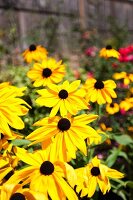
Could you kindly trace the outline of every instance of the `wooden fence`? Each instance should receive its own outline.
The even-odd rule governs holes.
[[[29,44],[34,42],[43,44],[43,45],[52,49],[53,48],[58,52],[68,54],[74,51],[78,51],[78,42],[80,37],[79,30],[90,30],[96,29],[101,35],[101,37],[106,37],[110,30],[110,25],[108,19],[109,17],[113,17],[117,21],[118,25],[125,25],[129,31],[130,35],[130,41],[132,41],[133,25],[133,1],[123,0],[0,0],[0,40],[5,42],[6,44],[15,46],[19,45],[22,49],[26,48]]]

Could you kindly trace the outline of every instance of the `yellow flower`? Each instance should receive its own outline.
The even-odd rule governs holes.
[[[104,195],[107,191],[109,191],[111,187],[109,180],[110,177],[112,179],[115,178],[117,179],[125,177],[124,176],[124,174],[114,169],[112,169],[103,164],[101,164],[99,159],[95,156],[90,163],[86,166],[82,168],[76,169],[77,176],[78,178],[76,191],[78,192],[81,190],[82,190],[81,195],[81,197],[88,195],[88,197],[92,197],[95,192],[98,183],[100,189]]]
[[[11,153],[5,152],[4,152],[3,156],[0,156],[0,184],[2,181],[2,183],[8,180],[14,173],[15,167],[17,166],[18,162],[19,159],[14,155],[11,155]]]
[[[102,81],[91,78],[92,79],[87,79],[85,83],[84,88],[86,91],[86,97],[87,101],[96,102],[99,104],[110,103],[112,102],[112,98],[116,98],[117,96],[114,90],[116,87],[116,85],[114,81],[112,80]]]
[[[105,132],[112,131],[111,124],[112,126],[112,121],[107,117],[106,116],[102,116],[99,120],[98,123],[101,130],[101,131]]]
[[[23,185],[30,183],[30,189],[36,192],[38,192],[43,193],[46,197],[50,196],[50,198],[56,200],[54,199],[61,200],[66,198],[66,197],[70,200],[78,200],[78,198],[72,188],[75,184],[77,179],[76,180],[76,175],[74,170],[69,164],[59,161],[55,160],[54,156],[51,154],[49,154],[49,151],[39,150],[33,153],[29,153],[24,149],[17,148],[17,150],[16,154],[21,160],[29,165],[30,165],[21,170],[17,172],[12,176],[8,182],[9,183],[11,184],[12,182],[15,183],[21,181],[23,181]],[[69,184],[67,182],[68,180]]]
[[[100,123],[99,125],[102,131],[112,131],[112,129],[108,124],[104,123]]]
[[[35,81],[33,85],[36,87],[38,87],[42,85],[45,86],[50,84],[51,83],[59,83],[63,78],[65,74],[65,67],[62,63],[62,61],[56,62],[57,61],[53,58],[48,58],[39,63],[35,63],[33,67],[27,74],[27,75],[31,80]]]
[[[101,57],[108,58],[113,57],[118,59],[120,55],[120,53],[114,49],[113,49],[111,45],[107,45],[106,47],[101,49],[99,53],[100,58]]]
[[[12,137],[5,134],[0,130],[0,150],[4,149],[5,150],[4,153],[6,151],[11,152],[12,146],[12,144],[8,141],[13,140],[17,138],[22,138],[22,136],[18,135],[11,131]]]
[[[122,72],[118,73],[114,73],[113,78],[116,80],[123,79],[124,81],[124,85],[129,85],[131,81],[132,83],[133,81],[133,74],[129,74],[126,72]]]
[[[133,108],[133,98],[132,97],[130,98],[126,98],[125,100],[121,101],[119,105],[121,113],[123,114],[130,109]]]
[[[10,126],[16,129],[22,129],[24,128],[24,124],[20,117],[18,116],[22,116],[26,114],[28,114],[27,113],[29,109],[23,105],[30,107],[25,101],[18,97],[23,95],[23,91],[27,88],[20,88],[20,89],[13,86],[7,86],[0,89],[0,128],[4,134],[9,135],[7,136],[12,137],[12,135],[11,131],[9,127]]]
[[[106,111],[110,114],[112,115],[118,112],[119,112],[119,105],[116,103],[110,103],[112,104],[107,104],[106,107]]]
[[[28,49],[25,50],[22,54],[22,55],[24,59],[27,63],[31,63],[33,61],[38,61],[42,60],[46,58],[48,53],[46,49],[40,45],[37,46],[33,44],[31,44]]]
[[[25,188],[23,189],[21,184],[10,184],[6,183],[1,187],[1,191],[0,198],[2,200],[48,200],[43,193],[39,193],[31,190],[27,188]]]
[[[100,129],[98,129],[96,130],[97,134],[97,137],[91,137],[87,138],[87,141],[88,145],[95,144],[100,144],[102,142],[102,138],[101,134],[103,134],[107,136],[108,138],[107,134]]]
[[[93,121],[97,118],[97,115],[91,115],[84,114],[74,117],[68,116],[64,118],[57,116],[56,116],[52,118],[45,117],[47,118],[42,119],[34,124],[36,126],[42,126],[31,133],[31,134],[26,137],[26,139],[32,140],[36,140],[31,144],[39,143],[37,142],[43,142],[44,144],[43,146],[45,146],[45,142],[46,140],[51,138],[54,137],[53,142],[51,145],[51,154],[56,158],[60,160],[66,161],[71,160],[68,158],[76,158],[76,150],[79,149],[85,154],[86,154],[86,145],[84,140],[89,137],[90,138],[98,138],[98,134],[97,133],[94,129],[87,125],[88,124]]]
[[[88,109],[87,104],[88,103],[84,100],[85,92],[83,89],[78,89],[78,88],[80,84],[80,80],[75,80],[77,81],[73,81],[71,84],[67,81],[63,82],[63,84],[61,85],[50,84],[48,85],[48,89],[44,89],[38,90],[38,92],[41,96],[36,101],[39,105],[49,107],[53,107],[51,111],[50,116],[51,117],[55,116],[57,113],[59,109],[60,111],[61,116],[66,116],[68,112],[74,115],[78,113],[76,112],[82,109]]]

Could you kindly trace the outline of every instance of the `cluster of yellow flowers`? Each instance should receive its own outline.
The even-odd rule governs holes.
[[[30,146],[39,143],[41,144],[40,149],[30,152],[25,149],[14,146],[8,141],[23,137],[12,130],[17,129],[24,129],[24,124],[20,117],[26,114],[31,107],[22,99],[23,93],[26,88],[17,88],[7,83],[0,84],[0,129],[1,133],[0,148],[3,152],[0,158],[0,200],[48,200],[49,196],[53,200],[63,200],[67,199],[72,200],[78,200],[78,193],[81,193],[81,197],[85,196],[92,197],[96,190],[97,184],[104,195],[111,187],[111,185],[108,178],[123,178],[124,174],[103,164],[96,155],[85,167],[74,169],[69,163],[72,159],[76,159],[76,153],[78,149],[85,155],[87,155],[87,145],[91,145],[93,143],[101,142],[101,136],[95,129],[88,125],[90,123],[97,119],[98,115],[88,114],[88,103],[91,101],[99,104],[112,103],[112,98],[116,98],[116,94],[114,90],[116,87],[115,81],[111,80],[103,81],[94,79],[94,78],[86,80],[86,82],[82,87],[79,79],[70,83],[66,80],[61,84],[57,85],[57,83],[61,82],[66,72],[65,69],[65,65],[60,61],[56,62],[54,58],[47,57],[47,52],[45,48],[38,46],[32,44],[23,54],[24,58],[28,63],[35,62],[27,75],[33,82],[33,86],[37,87],[42,86],[46,87],[36,91],[40,96],[36,99],[36,103],[42,106],[51,108],[50,115],[34,123],[33,126],[41,126],[25,137],[32,142],[28,145]],[[79,114],[84,108],[87,112],[87,114]],[[20,160],[27,164],[23,169]]]

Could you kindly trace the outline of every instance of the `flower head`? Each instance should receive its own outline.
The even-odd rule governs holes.
[[[38,143],[39,142],[43,142],[45,147],[46,141],[46,140],[55,137],[51,140],[53,141],[50,147],[51,149],[51,154],[56,158],[60,160],[67,161],[71,159],[72,158],[76,158],[76,150],[79,149],[85,154],[86,154],[86,145],[84,140],[87,138],[98,138],[98,134],[97,133],[94,129],[87,125],[88,124],[93,121],[97,118],[97,115],[89,115],[84,114],[74,117],[69,116],[63,117],[56,116],[52,118],[45,118],[35,123],[34,125],[38,126],[42,126],[31,133],[31,134],[27,136],[27,139],[31,140],[35,140],[32,144]]]
[[[12,135],[11,131],[9,127],[10,126],[16,129],[22,129],[24,128],[24,124],[20,117],[18,116],[22,116],[26,114],[28,114],[27,113],[29,109],[27,108],[28,107],[30,107],[25,101],[20,98],[19,97],[23,95],[23,91],[27,88],[18,88],[14,86],[6,85],[7,84],[3,85],[2,83],[2,87],[0,89],[0,128],[4,134],[9,135],[7,136],[12,137]],[[28,106],[27,107],[26,108],[24,105]]]
[[[92,79],[87,79],[85,83],[84,88],[86,91],[86,99],[89,101],[93,102],[97,102],[99,104],[111,103],[112,102],[112,98],[116,98],[117,96],[114,90],[116,87],[116,85],[114,81],[113,80],[109,80],[105,81],[98,80],[91,78]]]
[[[114,49],[113,49],[111,45],[107,45],[106,47],[101,49],[99,55],[101,56],[99,57],[110,58],[110,57],[117,58],[118,59],[120,55],[120,53]]]
[[[106,111],[110,114],[112,115],[118,112],[119,112],[119,105],[118,104],[114,102],[115,103],[107,104],[106,107]]]
[[[86,55],[91,57],[95,57],[98,50],[98,48],[94,46],[90,47],[88,47],[85,51],[85,53]]]
[[[132,81],[133,83],[133,74],[131,73],[128,74],[127,72],[121,72],[119,73],[115,73],[113,76],[114,79],[116,80],[123,79],[124,83],[124,85],[129,85]]]
[[[38,90],[38,92],[41,96],[36,101],[39,105],[49,107],[53,107],[51,111],[50,116],[51,117],[55,116],[57,113],[59,109],[60,111],[61,116],[66,116],[68,112],[74,115],[77,114],[78,111],[82,109],[88,109],[87,104],[87,103],[84,98],[85,94],[85,91],[82,89],[78,89],[78,88],[80,84],[80,80],[75,80],[77,81],[73,81],[71,84],[67,81],[63,82],[63,84],[61,85],[50,84],[48,85],[48,89],[44,89]]]
[[[2,183],[8,180],[14,173],[15,169],[18,164],[18,160],[19,160],[16,156],[11,154],[12,153],[4,152],[5,153],[1,156],[0,157],[0,183]]]
[[[21,184],[12,184],[14,183],[10,184],[6,183],[1,187],[1,191],[0,198],[2,200],[6,200],[4,199],[9,200],[39,200],[44,199],[42,200],[47,200],[46,196],[42,193],[36,192],[31,190],[27,188],[25,188],[23,189]]]
[[[46,49],[43,47],[39,45],[37,46],[33,44],[31,44],[28,49],[25,50],[22,55],[24,59],[27,63],[31,63],[33,61],[38,61],[42,60],[46,58],[48,53]]]
[[[76,180],[76,176],[73,168],[69,165],[60,161],[55,160],[55,158],[48,152],[50,151],[39,150],[33,153],[28,153],[27,151],[23,149],[17,148],[16,154],[21,160],[29,165],[23,169],[17,172],[12,176],[8,182],[9,183],[11,184],[12,182],[16,183],[20,181],[23,181],[23,185],[30,183],[30,189],[36,192],[43,193],[48,199],[48,195],[49,195],[51,199],[57,199],[61,200],[66,198],[66,197],[70,200],[78,200],[77,196],[72,188],[75,184]]]
[[[35,63],[33,67],[27,74],[27,75],[30,79],[34,81],[34,84],[32,84],[36,87],[38,87],[42,85],[45,86],[50,84],[51,83],[59,83],[63,78],[65,74],[65,67],[62,63],[62,61],[56,62],[57,61],[53,58],[48,58],[39,63]]]
[[[97,185],[98,184],[103,194],[110,190],[111,186],[109,180],[109,178],[117,178],[115,179],[123,178],[124,176],[124,174],[114,169],[112,169],[103,164],[101,164],[100,160],[95,156],[90,163],[86,166],[82,168],[76,169],[77,177],[78,175],[77,187],[77,191],[78,193],[81,189],[82,190],[81,195],[81,197],[87,195],[89,196],[87,197],[92,197],[96,189]]]
[[[119,59],[120,62],[133,62],[133,45],[129,45],[131,46],[124,47],[119,49],[120,56]]]
[[[21,138],[23,137],[17,134],[12,131],[11,130],[11,135],[13,136],[9,136],[2,132],[2,130],[0,130],[0,150],[4,150],[2,149],[6,150],[4,152],[6,151],[11,152],[12,147],[13,145],[9,142],[17,138]]]
[[[130,98],[126,98],[126,99],[121,101],[119,105],[120,109],[120,113],[123,114],[124,114],[129,110],[132,108],[133,108],[133,98],[132,97]]]

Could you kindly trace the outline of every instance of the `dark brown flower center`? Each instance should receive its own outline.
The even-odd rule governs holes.
[[[15,194],[11,195],[10,200],[26,200],[25,196],[23,194],[19,193],[13,193]]]
[[[104,83],[101,81],[97,81],[94,85],[95,88],[98,89],[103,89],[104,87]]]
[[[67,118],[64,118],[60,119],[57,126],[58,126],[58,130],[59,129],[62,131],[66,131],[70,128],[71,124],[69,120]]]
[[[44,161],[41,165],[40,170],[41,174],[46,175],[51,175],[54,171],[54,165],[49,161]]]
[[[29,51],[35,51],[36,49],[36,45],[32,44],[29,46]]]
[[[52,73],[51,69],[47,68],[45,68],[44,70],[43,68],[42,76],[46,78],[50,77]]]
[[[110,106],[111,107],[113,108],[114,107],[114,103],[111,103]]]
[[[112,49],[112,46],[111,45],[107,45],[106,48],[108,50]]]
[[[94,176],[96,176],[100,175],[100,171],[98,167],[93,167],[91,170],[91,174]]]
[[[62,89],[59,93],[58,96],[62,99],[66,99],[68,96],[68,92],[66,90]]]

